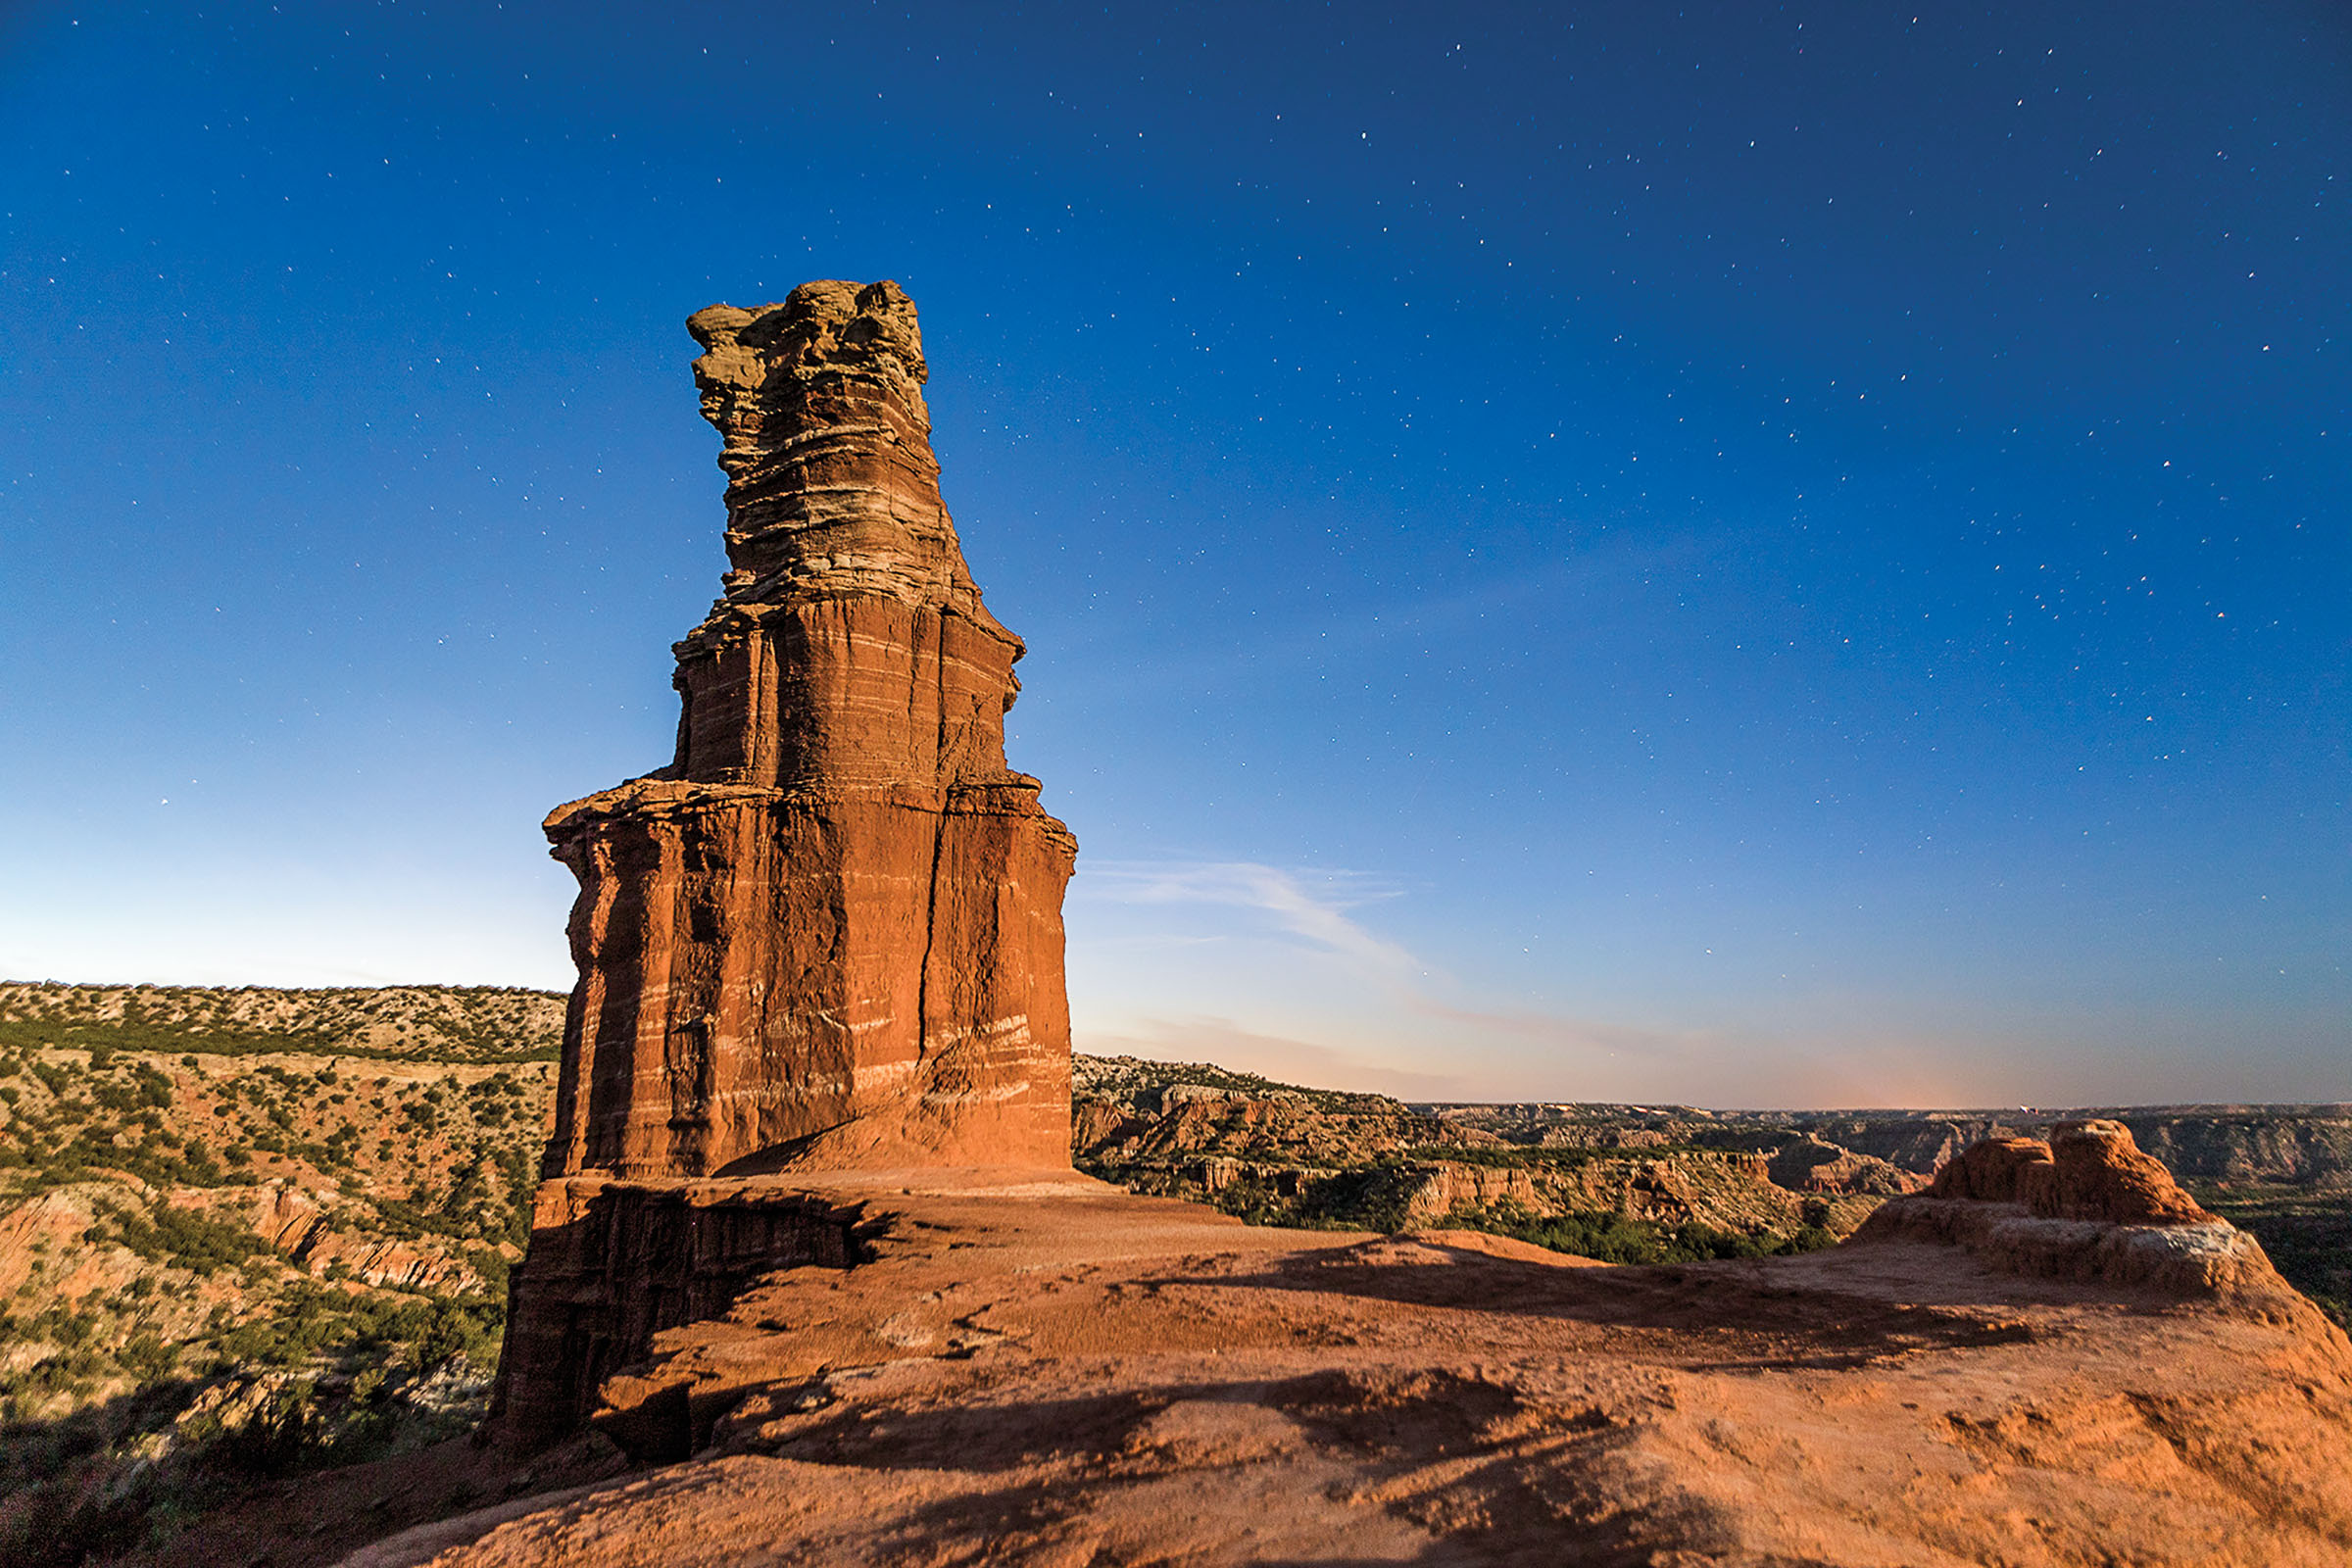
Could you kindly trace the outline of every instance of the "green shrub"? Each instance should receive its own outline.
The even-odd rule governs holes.
[[[144,1382],[154,1382],[169,1374],[177,1365],[178,1351],[168,1345],[153,1330],[141,1330],[125,1344],[119,1355],[122,1366]]]
[[[217,1218],[198,1210],[160,1206],[149,1220],[122,1209],[106,1209],[112,1239],[141,1258],[208,1275],[269,1250],[260,1238],[242,1224]]]
[[[173,1086],[171,1077],[142,1061],[133,1068],[133,1077],[141,1105],[158,1109],[169,1108],[173,1102]]]
[[[1805,1227],[1789,1238],[1725,1232],[1691,1220],[1670,1225],[1629,1218],[1613,1211],[1592,1211],[1539,1217],[1514,1204],[1499,1204],[1488,1209],[1464,1210],[1449,1218],[1451,1222],[1523,1240],[1558,1251],[1612,1264],[1666,1264],[1790,1254],[1833,1246],[1836,1239],[1818,1226]]]

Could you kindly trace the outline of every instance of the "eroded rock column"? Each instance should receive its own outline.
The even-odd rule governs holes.
[[[722,434],[728,515],[725,595],[675,649],[683,715],[670,767],[556,809],[545,829],[582,887],[569,929],[578,967],[546,1175],[702,1176],[779,1170],[957,1164],[1067,1166],[1069,1042],[1060,907],[1076,842],[1039,804],[1039,782],[1005,766],[1003,727],[1024,645],[984,607],[940,494],[921,387],[926,374],[914,307],[893,282],[804,284],[779,306],[710,308],[691,318],[703,411]]]

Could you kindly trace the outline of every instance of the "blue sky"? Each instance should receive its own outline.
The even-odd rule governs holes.
[[[2348,495],[2352,24],[2339,7],[900,7],[14,6],[0,22],[0,792],[15,848],[0,878],[0,971],[23,977],[326,984],[413,979],[565,986],[568,884],[536,830],[547,808],[665,762],[675,723],[667,645],[702,615],[723,565],[716,439],[697,416],[683,317],[710,302],[760,303],[810,277],[898,278],[922,309],[944,489],[991,606],[1031,644],[1010,746],[1084,846],[1067,908],[1078,1042],[1433,1097],[1676,1100],[1713,1104],[2043,1103],[2352,1098]]]

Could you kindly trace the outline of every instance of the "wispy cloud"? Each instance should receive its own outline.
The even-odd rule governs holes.
[[[1130,904],[1196,904],[1253,909],[1270,917],[1284,932],[1364,970],[1368,976],[1400,986],[1436,971],[1402,947],[1376,935],[1348,914],[1348,909],[1395,894],[1352,872],[1293,871],[1250,861],[1115,861],[1088,864],[1080,893]]]
[[[1090,863],[1077,893],[1128,905],[1194,905],[1245,909],[1264,917],[1285,936],[1338,961],[1396,1016],[1419,1017],[1444,1027],[1447,1036],[1502,1046],[1513,1056],[1538,1047],[1554,1072],[1571,1063],[1664,1066],[1705,1056],[1723,1044],[1703,1034],[1672,1033],[1530,1009],[1484,1008],[1449,999],[1450,977],[1404,946],[1374,931],[1355,911],[1399,897],[1396,889],[1358,872],[1279,867],[1252,861],[1151,861]],[[1223,1039],[1260,1060],[1279,1047],[1294,1054],[1323,1049],[1252,1034],[1223,1020],[1190,1019],[1178,1024],[1161,1019],[1150,1025],[1175,1039]],[[1302,1066],[1348,1067],[1352,1081],[1364,1082],[1362,1067],[1346,1054],[1325,1052],[1326,1062],[1299,1056]],[[1435,1077],[1417,1091],[1423,1099],[1437,1096]]]
[[[1756,1016],[1718,1020],[1712,1027],[1658,1027],[1508,1004],[1486,1005],[1402,943],[1380,933],[1378,908],[1399,909],[1405,895],[1394,885],[1361,873],[1211,860],[1089,861],[1072,897],[1111,904],[1235,909],[1250,916],[1213,936],[1155,931],[1149,942],[1163,947],[1236,944],[1230,961],[1145,966],[1076,1010],[1078,1045],[1089,1052],[1212,1062],[1291,1082],[1380,1091],[1409,1100],[1581,1100],[1757,1106],[1967,1105],[2034,1101],[2055,1104],[2116,1098],[2093,1074],[2052,1075],[2047,1036],[1995,1017],[1924,1024],[1874,997],[1813,998],[1805,1025]],[[1250,994],[1269,949],[1296,971],[1290,954],[1317,955],[1326,985],[1282,984],[1259,998]],[[2118,1068],[2144,1069],[2149,1054],[2144,1039],[2109,1047]]]
[[[1532,1010],[1488,1009],[1459,1006],[1415,992],[1404,997],[1405,1005],[1416,1014],[1443,1022],[1463,1024],[1484,1032],[1531,1040],[1554,1049],[1644,1058],[1659,1061],[1674,1060],[1719,1048],[1724,1042],[1703,1031],[1669,1032]]]

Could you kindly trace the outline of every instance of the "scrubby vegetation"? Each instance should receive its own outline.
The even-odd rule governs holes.
[[[0,1049],[51,1046],[88,1047],[98,1051],[240,1056],[323,1054],[368,1060],[483,1063],[555,1061],[561,1051],[564,1000],[547,993],[510,988],[414,987],[301,990],[149,986],[113,987],[0,982]]]
[[[1192,1090],[1223,1094],[1239,1100],[1263,1100],[1298,1103],[1323,1113],[1388,1114],[1401,1108],[1396,1101],[1383,1095],[1283,1084],[1256,1075],[1202,1063],[1183,1063],[1180,1071],[1171,1071],[1171,1064],[1128,1056],[1081,1056],[1077,1058],[1081,1092],[1111,1101],[1157,1100],[1178,1083]]]
[[[1632,1219],[1612,1211],[1538,1215],[1516,1205],[1500,1204],[1489,1208],[1462,1210],[1447,1218],[1449,1223],[1508,1236],[1556,1250],[1613,1264],[1666,1264],[1802,1253],[1833,1246],[1838,1238],[1821,1225],[1800,1225],[1787,1237],[1732,1233],[1689,1220],[1668,1224]]]
[[[166,1539],[179,1521],[261,1478],[388,1453],[464,1431],[480,1417],[503,1328],[508,1271],[523,1250],[563,1002],[540,993],[424,988],[312,993],[0,985],[0,1563],[35,1556],[48,1567]]]

